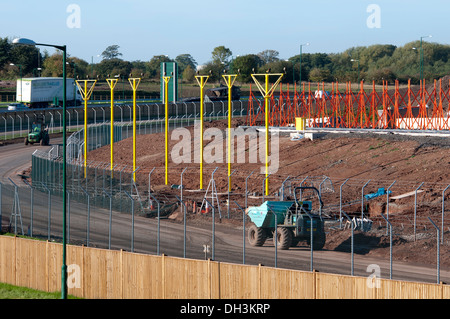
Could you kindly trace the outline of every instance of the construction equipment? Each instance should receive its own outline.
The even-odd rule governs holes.
[[[247,208],[247,214],[253,223],[248,232],[248,237],[249,243],[253,246],[262,246],[265,242],[267,238],[273,237],[277,234],[276,244],[280,249],[285,250],[297,245],[301,241],[306,241],[309,247],[312,239],[313,250],[321,250],[325,244],[326,236],[324,229],[324,217],[322,214],[323,203],[321,199],[319,191],[314,187],[308,187],[302,186],[295,188],[294,193],[295,201],[266,201],[260,206],[255,206]],[[312,205],[313,201],[302,201],[297,199],[297,190],[303,191],[310,189],[317,193],[319,205],[320,205],[318,212],[313,212]],[[278,226],[275,233],[275,225]]]
[[[40,143],[40,145],[49,145],[50,138],[49,135],[47,126],[44,122],[43,118],[39,117],[38,117],[34,123],[33,123],[30,131],[24,141],[25,145],[37,143]]]
[[[207,89],[205,93],[205,102],[227,101],[228,100],[228,96],[229,90],[227,86],[222,85],[216,88]],[[233,101],[238,100],[240,100],[241,90],[240,92],[240,87],[234,86],[232,88],[232,99]],[[187,98],[183,98],[182,102],[198,102],[200,101],[200,97],[191,97]]]

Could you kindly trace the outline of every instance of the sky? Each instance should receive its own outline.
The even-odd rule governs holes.
[[[424,36],[433,35],[423,40],[444,44],[450,44],[450,35],[447,24],[450,14],[450,0],[316,0],[312,1],[294,0],[270,1],[266,0],[166,0],[162,1],[146,0],[15,0],[0,0],[0,37],[22,37],[31,39],[38,43],[66,45],[68,54],[94,63],[101,62],[101,53],[110,45],[119,45],[122,59],[129,61],[149,61],[154,55],[167,55],[172,59],[181,54],[190,54],[199,65],[204,64],[211,60],[211,53],[215,47],[223,45],[231,50],[233,56],[258,53],[265,50],[275,50],[279,52],[279,58],[286,59],[299,54],[300,45],[310,43],[302,47],[302,53],[338,53],[352,47],[379,44],[390,44],[401,46]],[[43,47],[51,54],[54,49]]]

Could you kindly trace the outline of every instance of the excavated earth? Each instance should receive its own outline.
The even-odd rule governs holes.
[[[389,258],[390,240],[381,213],[388,214],[394,226],[393,237],[393,259],[428,264],[436,264],[436,232],[427,218],[431,217],[440,227],[442,192],[450,182],[450,139],[443,137],[364,133],[327,133],[312,139],[293,139],[287,134],[279,135],[279,168],[269,178],[270,194],[267,198],[274,199],[284,178],[296,176],[299,181],[308,176],[309,184],[318,187],[327,186],[323,193],[324,211],[331,216],[339,213],[340,186],[349,179],[342,188],[344,209],[350,216],[359,216],[361,209],[362,188],[368,182],[363,194],[376,193],[382,186],[386,190],[392,185],[388,213],[386,208],[386,195],[377,197],[364,203],[364,212],[373,222],[371,232],[354,232],[355,253]],[[192,139],[190,152],[186,151],[189,161],[185,163],[173,163],[171,153],[180,141],[180,136],[169,134],[169,184],[164,186],[165,148],[165,133],[136,135],[136,165],[141,173],[137,179],[138,186],[148,187],[148,173],[155,168],[151,175],[151,190],[168,196],[172,193],[179,194],[180,190],[172,185],[180,185],[180,175],[183,170],[184,199],[201,200],[206,191],[199,192],[199,163],[194,162],[197,157],[198,139]],[[231,177],[232,200],[239,198],[241,205],[245,187],[245,180],[253,170],[253,175],[248,179],[249,205],[262,203],[262,189],[264,174],[264,160],[250,164],[248,160],[244,163],[232,163],[232,170],[236,170]],[[227,163],[203,163],[204,189],[208,188],[213,170],[218,167],[214,180],[218,191],[225,203],[228,183]],[[350,229],[330,228],[324,249],[350,252]],[[133,166],[132,137],[114,143],[114,164]],[[440,267],[450,267],[449,236],[450,221],[445,220],[444,241],[440,248]],[[89,152],[88,157],[104,163],[110,163],[110,145]],[[204,122],[204,130],[214,128],[222,130],[223,136],[222,144],[225,155],[227,120]],[[233,207],[230,218],[221,218],[220,222],[235,227],[241,225],[243,213]],[[192,213],[188,213],[189,223],[209,222],[207,214]],[[415,196],[417,201],[417,234],[414,241],[412,226]],[[232,127],[245,126],[245,118],[232,120]],[[178,223],[182,220],[175,210],[171,220]],[[257,151],[248,145],[244,148],[247,155]],[[205,151],[212,142],[216,139],[204,139]],[[177,131],[194,134],[194,127]],[[449,191],[444,194],[447,202],[450,196]],[[226,206],[222,206],[222,216],[227,211]],[[330,179],[333,184],[327,183],[319,184]],[[420,191],[413,193],[423,183]]]

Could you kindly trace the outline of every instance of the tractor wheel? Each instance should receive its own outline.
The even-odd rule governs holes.
[[[24,140],[24,144],[27,145],[28,145],[28,140],[27,136]]]
[[[278,227],[277,232],[277,242],[276,240],[277,245],[280,249],[285,250],[289,249],[292,243],[292,239],[293,235],[291,230],[285,227]]]
[[[263,246],[264,242],[265,244],[266,236],[265,231],[261,228],[260,228],[255,225],[253,225],[249,228],[248,233],[248,240],[251,246]]]
[[[325,233],[321,233],[319,234],[314,236],[313,239],[313,250],[320,250],[324,247],[326,240],[326,235]],[[311,244],[310,236],[309,238],[308,236],[307,243],[309,247]]]

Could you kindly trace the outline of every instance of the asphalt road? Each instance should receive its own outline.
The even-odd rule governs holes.
[[[312,255],[308,246],[298,246],[285,251],[275,249],[271,240],[267,241],[263,247],[251,247],[244,239],[243,227],[232,228],[218,222],[209,224],[187,223],[185,237],[183,223],[177,223],[164,219],[159,220],[138,216],[132,217],[130,213],[110,212],[109,210],[90,207],[89,216],[86,203],[76,202],[75,197],[69,193],[68,239],[70,243],[81,243],[95,247],[117,249],[152,254],[163,253],[169,256],[184,257],[197,259],[212,258],[217,261],[242,264],[245,257],[245,264],[294,269],[308,271],[312,268],[321,272],[351,275],[351,254],[333,251],[314,251]],[[11,144],[0,147],[0,180],[3,185],[10,184],[9,177],[19,186],[19,190],[24,232],[29,232],[31,221],[31,190],[21,180],[18,174],[31,165],[31,155],[35,149],[49,150],[52,146],[25,146],[21,144]],[[48,229],[51,228],[51,238],[58,240],[62,233],[62,199],[54,195],[49,199],[48,194],[35,190],[33,197],[33,235],[39,234],[44,238],[48,236]],[[393,261],[392,272],[392,279],[436,283],[437,269],[435,265],[422,265]],[[379,269],[380,278],[390,278],[390,261],[358,254],[354,254],[354,275],[366,277],[373,275],[375,269]],[[5,191],[5,186],[2,191],[2,206],[5,211],[12,200],[13,193]],[[450,282],[450,270],[440,268],[440,281]],[[11,213],[3,212],[4,222]],[[204,245],[209,245],[209,252],[204,252]],[[50,143],[61,143],[61,140],[55,139]],[[51,210],[47,209],[51,201]]]

